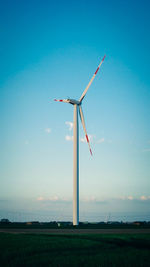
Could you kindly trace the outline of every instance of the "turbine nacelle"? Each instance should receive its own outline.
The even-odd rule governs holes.
[[[66,99],[69,101],[67,102],[73,105],[77,104],[75,105],[80,105],[81,104],[80,101],[73,99]]]

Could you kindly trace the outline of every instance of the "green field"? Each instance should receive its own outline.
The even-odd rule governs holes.
[[[118,235],[108,234],[102,235],[98,234],[80,235],[72,235],[26,234],[16,234],[0,233],[0,266],[4,267],[7,266],[61,266],[98,266],[102,267],[115,266],[128,266],[135,267],[150,266],[150,234],[135,234],[137,235],[130,234]]]

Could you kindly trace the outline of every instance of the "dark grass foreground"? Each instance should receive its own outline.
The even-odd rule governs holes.
[[[58,266],[62,267],[65,266],[98,266],[102,267],[115,266],[128,266],[135,267],[150,266],[150,234],[143,234],[135,235],[131,234],[121,235],[90,235],[53,235],[31,234],[16,234],[0,233],[0,266],[4,267],[7,266]]]

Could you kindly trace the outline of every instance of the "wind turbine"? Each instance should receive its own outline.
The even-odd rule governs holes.
[[[78,115],[79,113],[80,117],[83,127],[88,145],[89,145],[89,149],[92,156],[92,151],[90,145],[89,140],[86,129],[85,124],[82,108],[82,102],[86,94],[96,75],[105,58],[105,55],[98,66],[98,67],[95,72],[87,86],[81,96],[79,100],[69,99],[71,98],[65,99],[55,99],[55,101],[57,101],[67,103],[74,105],[74,112],[73,141],[73,225],[78,225],[79,223],[79,130],[78,119]]]

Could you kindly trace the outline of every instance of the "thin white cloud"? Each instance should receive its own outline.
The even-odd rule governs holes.
[[[89,196],[91,197],[86,197],[81,200],[84,202],[96,202],[97,200],[98,199],[94,196]]]
[[[142,200],[146,200],[148,199],[144,196],[141,196],[140,199]]]
[[[134,198],[134,197],[130,195],[131,196],[121,196],[115,199],[118,200],[116,199],[121,200],[133,200]]]
[[[91,134],[88,134],[88,136],[90,143],[95,141],[95,143],[100,143],[98,144],[103,143],[105,142],[105,141],[104,137],[97,140],[96,136]],[[73,128],[73,122],[67,121],[64,123],[69,127],[69,131],[71,131]],[[84,137],[79,137],[79,141],[82,143],[86,143],[87,142],[85,134]],[[69,135],[66,135],[65,137],[66,141],[73,141],[73,136]],[[108,143],[112,143],[112,142],[111,138],[109,141],[108,139]]]
[[[73,141],[73,136],[67,135],[65,137],[66,142],[67,141]]]
[[[48,197],[50,198],[45,198],[41,196],[37,198],[37,201],[58,201],[59,199],[59,197],[55,195],[56,196]]]
[[[67,121],[64,123],[69,127],[69,131],[71,131],[73,128],[73,122]]]
[[[41,196],[37,198],[37,201],[43,201],[45,199]]]
[[[131,196],[122,196],[118,198],[115,199],[122,200],[131,200],[140,201],[138,200],[143,201],[150,200],[150,196],[145,196],[143,195],[139,197],[134,197],[130,195]]]
[[[65,138],[66,141],[73,141],[73,136],[69,135],[66,135]],[[83,143],[86,143],[87,141],[85,136],[80,138],[79,137],[79,141]],[[93,136],[92,135],[88,135],[89,141],[92,142],[93,138]]]
[[[102,143],[106,140],[103,138],[102,138],[98,140],[97,143]]]
[[[64,202],[70,202],[70,199],[63,197],[62,198],[57,196],[58,195],[53,195],[55,196],[47,197],[39,196],[36,200],[40,202],[59,202],[57,201]]]
[[[139,201],[137,202],[142,201],[150,201],[150,196],[144,196],[144,195],[139,197],[135,197],[131,195],[127,196],[123,196],[112,198],[98,198],[95,196],[91,196],[82,198],[81,201],[86,202],[94,202],[96,203],[100,202],[104,202],[103,203],[107,201],[122,201],[127,202],[132,201],[136,202]]]
[[[150,201],[150,196],[147,196],[143,195],[139,197],[135,197],[130,195],[128,196],[124,196],[113,198],[108,198],[104,199],[98,198],[97,197],[93,195],[94,196],[85,197],[81,199],[82,202],[91,203],[100,203],[98,202],[104,203],[109,200],[114,201],[135,201],[133,202],[138,201],[144,202],[142,201]],[[39,202],[43,203],[58,202],[70,202],[70,199],[65,197],[60,197],[56,195],[52,195],[54,196],[47,197],[39,196],[36,200]]]
[[[144,196],[144,195],[140,197],[140,200],[145,201],[145,200],[149,200],[150,198],[150,196]]]
[[[129,200],[133,200],[134,199],[133,196],[128,196],[127,199]]]
[[[45,132],[49,134],[50,132],[51,134],[51,129],[49,128],[45,128]]]
[[[25,145],[28,145],[29,143],[29,141],[27,139],[25,142]]]
[[[48,199],[48,200],[53,201],[58,201],[59,199],[59,197],[55,195],[56,196],[53,196],[49,198]]]
[[[85,136],[80,138],[80,142],[85,143],[87,142],[87,140]],[[92,142],[94,137],[94,136],[89,134],[88,137],[89,141]]]
[[[86,141],[86,137],[81,137],[80,140],[80,142],[85,143]]]

